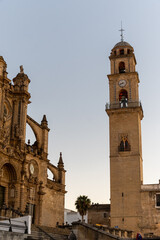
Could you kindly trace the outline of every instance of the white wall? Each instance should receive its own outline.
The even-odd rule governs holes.
[[[67,221],[68,224],[72,224],[72,222],[78,221],[82,219],[81,215],[77,212],[67,209],[65,209],[64,214],[64,221],[65,225]],[[88,214],[84,216],[84,219],[85,223],[88,223]]]

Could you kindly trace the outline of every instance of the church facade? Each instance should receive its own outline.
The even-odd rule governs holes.
[[[111,195],[111,227],[114,227],[122,229],[133,230],[135,233],[140,232],[144,235],[160,235],[160,184],[153,184],[143,185],[143,167],[142,150],[141,127],[141,121],[143,118],[143,109],[139,97],[139,77],[136,71],[136,60],[133,47],[122,39],[122,40],[113,47],[109,58],[110,60],[111,72],[108,76],[109,82],[109,86],[110,102],[106,106],[106,111],[109,117],[110,145],[110,179],[111,189],[110,187]]]
[[[64,221],[64,206],[65,184],[65,172],[61,152],[58,164],[57,166],[52,165],[48,157],[48,135],[49,131],[48,124],[45,114],[40,124],[27,115],[27,108],[30,101],[30,93],[28,92],[28,88],[30,81],[27,75],[24,73],[23,66],[20,67],[20,74],[19,72],[12,82],[7,76],[7,65],[2,56],[0,58],[0,208],[4,207],[8,209],[16,210],[22,214],[28,214],[32,215],[32,222],[38,225],[52,226],[55,227],[58,221],[61,225]],[[28,124],[34,132],[36,139],[35,143],[31,146],[30,141],[25,142],[26,134],[26,124]],[[53,175],[53,180],[48,179],[47,170],[49,170]]]

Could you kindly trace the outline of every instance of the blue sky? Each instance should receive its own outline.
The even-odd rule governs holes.
[[[12,80],[19,71],[19,66],[23,64],[25,72],[31,80],[29,89],[32,102],[28,108],[28,114],[37,121],[41,121],[43,114],[47,115],[49,126],[51,130],[49,134],[49,158],[53,164],[58,164],[59,152],[63,153],[64,164],[67,171],[66,178],[66,207],[74,209],[74,202],[79,194],[86,194],[94,203],[108,203],[110,190],[109,173],[109,133],[108,118],[105,112],[105,104],[109,98],[108,80],[106,75],[110,73],[110,65],[108,57],[113,46],[120,41],[120,25],[122,20],[124,31],[124,39],[134,47],[137,61],[137,69],[140,79],[140,98],[144,111],[144,118],[142,122],[142,143],[144,167],[144,183],[157,183],[160,176],[159,172],[160,162],[159,150],[160,146],[160,110],[159,105],[160,73],[160,50],[159,46],[160,38],[160,0],[133,0],[60,0],[0,0],[0,7],[0,32],[0,53],[6,60],[8,67],[8,75]]]

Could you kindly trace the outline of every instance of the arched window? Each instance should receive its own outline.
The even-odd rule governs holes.
[[[123,107],[127,107],[128,105],[128,92],[124,89],[122,89],[119,94],[119,100],[122,108]]]
[[[131,147],[130,149],[130,144],[129,144],[127,136],[123,136],[121,139],[121,141],[119,147],[119,151],[130,151]]]
[[[124,62],[120,62],[119,65],[119,73],[125,73],[125,63]]]

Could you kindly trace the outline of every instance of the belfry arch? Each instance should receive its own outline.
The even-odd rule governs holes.
[[[124,99],[128,100],[128,92],[124,89],[122,89],[119,93],[119,101],[123,101]]]
[[[125,63],[121,61],[119,64],[119,73],[125,73]]]

